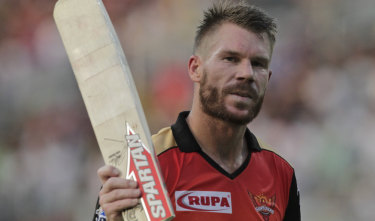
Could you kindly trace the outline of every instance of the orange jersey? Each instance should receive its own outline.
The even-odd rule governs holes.
[[[170,127],[162,130],[152,137],[157,151],[160,152],[158,159],[175,212],[177,221],[212,220],[218,221],[225,220],[256,220],[263,221],[300,220],[300,213],[298,192],[293,168],[282,158],[273,152],[261,148],[256,138],[248,129],[245,133],[245,137],[250,153],[241,166],[234,172],[230,174],[225,171],[213,160],[203,152],[192,134],[185,120],[189,112],[182,112],[176,123]]]

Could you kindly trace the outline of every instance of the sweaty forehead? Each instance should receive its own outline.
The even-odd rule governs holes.
[[[217,28],[213,32],[209,33],[204,37],[198,53],[206,57],[210,57],[222,51],[234,51],[247,56],[259,56],[266,57],[270,59],[271,55],[271,44],[266,34],[267,33],[258,34],[234,24],[230,23],[224,23]]]

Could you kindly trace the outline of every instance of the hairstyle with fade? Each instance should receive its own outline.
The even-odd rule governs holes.
[[[261,34],[266,33],[270,41],[271,45],[271,52],[275,42],[275,36],[277,32],[277,26],[273,18],[267,15],[263,10],[244,1],[223,0],[216,3],[210,8],[205,11],[203,19],[197,29],[195,38],[194,47],[194,54],[201,45],[205,37],[216,30],[222,24],[226,22],[232,23],[251,31],[257,34]]]

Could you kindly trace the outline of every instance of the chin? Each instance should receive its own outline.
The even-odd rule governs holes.
[[[230,110],[226,109],[221,111],[213,113],[208,113],[212,116],[219,119],[232,124],[239,125],[246,125],[252,121],[254,119],[255,115],[251,111],[235,110]]]
[[[249,123],[253,120],[255,116],[251,113],[245,114],[240,114],[232,113],[234,114],[229,114],[227,118],[227,121],[231,123],[241,125],[245,125]]]

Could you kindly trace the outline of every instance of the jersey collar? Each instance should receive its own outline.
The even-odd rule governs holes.
[[[187,153],[192,152],[201,152],[201,148],[197,142],[190,129],[186,121],[187,116],[191,112],[187,111],[185,111],[180,113],[176,122],[176,123],[171,126],[173,135],[180,150]],[[245,138],[249,148],[249,152],[256,152],[261,151],[261,148],[255,136],[251,133],[249,129],[247,128],[245,132]]]

